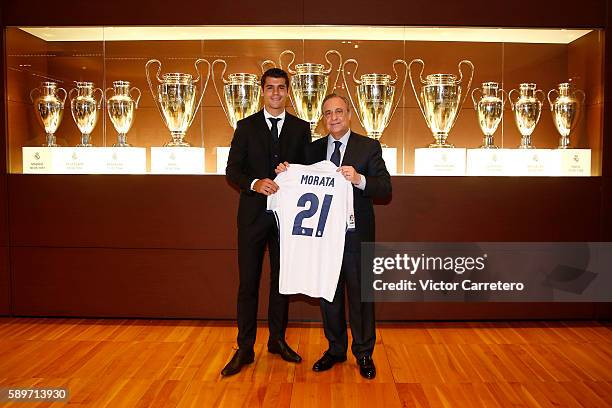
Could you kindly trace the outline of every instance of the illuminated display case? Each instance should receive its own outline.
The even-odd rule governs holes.
[[[410,79],[406,79],[406,65],[396,63],[397,79],[390,119],[380,139],[385,148],[385,158],[394,175],[601,175],[603,120],[603,29],[437,28],[431,27],[335,26],[178,26],[123,27],[7,27],[6,32],[8,139],[8,172],[13,173],[166,173],[213,174],[221,172],[233,132],[212,81],[221,89],[221,64],[216,64],[200,105],[184,138],[194,148],[189,151],[161,149],[171,138],[147,81],[145,66],[151,58],[161,61],[161,74],[179,72],[198,76],[194,63],[199,57],[211,62],[222,58],[227,64],[226,77],[233,73],[249,73],[261,76],[263,62],[268,60],[285,68],[291,59],[286,55],[279,61],[282,51],[291,50],[297,55],[291,69],[302,63],[315,63],[329,69],[325,56],[329,50],[337,50],[344,61],[354,58],[360,65],[347,64],[336,82],[340,67],[334,54],[329,57],[330,66],[328,93],[335,83],[335,92],[356,99],[354,78],[368,73],[387,74],[394,80],[393,61],[400,59],[409,63],[417,58],[424,61],[423,77],[430,74],[451,74],[459,76],[458,63],[468,59],[474,66],[473,81],[468,89],[469,70],[464,69],[457,118],[446,139],[456,148],[426,149],[434,139],[418,104]],[[484,142],[471,94],[485,82],[495,82],[507,92],[525,83],[535,83],[542,106],[541,115],[530,140],[537,149],[516,149],[522,142],[511,105],[506,99],[494,140],[500,150],[478,149]],[[76,82],[93,82],[93,88],[109,89],[115,81],[127,81],[142,93],[126,140],[137,149],[111,148],[119,139],[107,111],[111,90],[101,103],[98,121],[90,136],[94,148],[74,148],[84,141],[71,112],[71,100],[77,95]],[[581,113],[570,136],[570,150],[557,149],[561,140],[546,95],[566,81],[585,93],[584,103],[578,96]],[[63,118],[55,133],[57,144],[70,149],[40,148],[46,141],[45,129],[39,122],[34,104],[40,94],[41,82],[53,82],[70,94],[64,103]],[[61,162],[64,170],[36,167],[37,163],[46,160]],[[572,162],[589,163],[584,172],[571,174]],[[204,77],[197,84],[197,93],[202,92],[208,69],[205,63],[199,65]],[[354,113],[351,127],[362,135],[367,133]],[[420,93],[422,85],[418,79],[420,67],[412,66],[416,92]],[[441,91],[431,104],[448,104]],[[168,160],[178,161],[183,170],[169,168]],[[119,167],[95,161],[124,161]],[[319,121],[315,132],[325,134],[323,124]],[[499,161],[512,170],[501,171]],[[135,102],[138,94],[134,89],[131,94]],[[287,110],[295,112],[288,99]],[[78,168],[65,168],[70,163]],[[545,160],[548,168],[540,167]]]

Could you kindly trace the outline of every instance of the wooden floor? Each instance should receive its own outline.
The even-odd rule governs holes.
[[[310,368],[328,346],[319,323],[290,325],[287,341],[305,360],[299,365],[287,363],[266,351],[267,329],[263,326],[258,329],[255,363],[234,377],[221,378],[220,371],[233,353],[236,331],[232,323],[197,321],[153,320],[15,319],[0,319],[0,387],[21,387],[66,386],[71,394],[69,405],[120,407],[351,407],[580,407],[612,407],[612,326],[594,322],[425,323],[379,324],[374,358],[378,372],[376,379],[369,381],[360,377],[353,357],[325,373],[314,373]],[[1,406],[65,406],[65,403],[41,403],[37,405],[20,403]]]

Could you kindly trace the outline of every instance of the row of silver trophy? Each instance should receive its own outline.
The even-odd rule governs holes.
[[[108,88],[106,92],[111,90],[115,93],[109,98],[105,98],[105,93],[99,88],[95,88],[94,82],[76,82],[76,87],[67,92],[64,88],[58,87],[56,82],[47,81],[41,83],[39,88],[33,89],[30,94],[38,118],[46,133],[46,143],[42,146],[57,147],[55,134],[61,122],[66,98],[70,98],[71,113],[76,124],[82,135],[79,147],[92,147],[91,135],[97,123],[102,101],[106,99],[107,110],[112,123],[118,133],[118,141],[112,146],[119,147],[126,147],[130,146],[127,142],[127,133],[131,128],[136,110],[141,96],[140,90],[135,87],[131,87],[129,81],[113,81],[113,88]],[[134,101],[131,93],[135,91],[139,94]],[[97,100],[95,93],[99,92],[100,96]],[[39,95],[34,98],[35,92]]]
[[[393,76],[381,73],[366,73],[357,78],[358,62],[354,59],[343,61],[339,51],[330,50],[323,56],[328,65],[308,62],[294,65],[295,57],[294,51],[287,50],[280,53],[278,65],[291,75],[290,99],[297,116],[310,123],[313,138],[320,137],[314,132],[321,117],[322,101],[326,95],[336,87],[341,76],[359,121],[370,137],[379,140],[398,106],[409,78],[420,110],[434,138],[431,148],[454,147],[446,141],[469,93],[474,73],[474,65],[468,60],[461,60],[458,65],[459,76],[447,73],[423,75],[425,64],[422,59],[415,59],[408,63],[400,58],[392,63]],[[230,126],[235,128],[238,121],[260,110],[261,89],[258,75],[250,73],[231,73],[226,78],[227,62],[219,58],[211,63],[204,59],[195,60],[196,78],[186,73],[161,73],[162,63],[154,58],[145,64],[146,77],[157,108],[171,135],[171,140],[165,146],[191,146],[183,139],[200,106],[210,77]],[[128,146],[126,135],[131,127],[141,94],[140,90],[126,81],[114,81],[112,90],[115,94],[108,99],[100,88],[94,88],[93,82],[77,82],[76,87],[68,93],[54,82],[44,82],[30,94],[38,117],[47,135],[47,146],[56,146],[55,133],[61,121],[65,100],[69,96],[72,115],[82,135],[81,146],[92,146],[90,136],[96,124],[104,98],[109,116],[118,134],[118,141],[113,146]],[[525,83],[507,93],[495,82],[484,82],[480,88],[473,89],[471,95],[484,138],[481,148],[497,148],[493,136],[503,116],[505,100],[509,100],[521,138],[520,148],[533,148],[531,136],[540,118],[545,94],[532,83]],[[559,148],[570,148],[570,134],[577,124],[585,97],[584,91],[574,89],[570,83],[561,83],[547,95],[555,125],[560,135]],[[348,65],[354,65],[352,76],[355,97],[350,90],[347,69]],[[335,56],[338,60],[334,82],[330,85],[330,77],[335,70],[329,56]],[[398,93],[398,82],[401,78],[396,68],[399,64],[405,68]],[[261,65],[262,73],[268,65],[277,66],[272,60],[266,60]],[[412,65],[421,66],[415,82]],[[218,81],[215,75],[215,66],[223,67]],[[206,75],[201,74],[199,67],[203,63],[208,67]],[[157,65],[157,71],[153,79],[149,69]],[[282,62],[287,55],[291,58],[287,65]],[[464,77],[464,68],[469,68],[469,77]],[[95,99],[95,91],[100,91],[100,99]],[[202,86],[198,96],[197,84],[201,82]],[[34,100],[34,91],[39,91],[39,96]],[[139,93],[135,100],[132,95],[133,91]],[[511,98],[516,91],[518,98]]]

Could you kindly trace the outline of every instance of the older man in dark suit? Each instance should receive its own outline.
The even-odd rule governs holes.
[[[323,319],[325,335],[329,343],[329,348],[313,366],[313,370],[318,372],[330,369],[335,364],[346,360],[348,341],[345,314],[345,287],[348,295],[349,318],[353,340],[351,350],[356,358],[361,375],[371,380],[377,375],[372,355],[375,343],[375,328],[374,303],[361,301],[361,242],[373,242],[375,238],[375,224],[372,198],[391,195],[391,181],[382,156],[382,149],[379,142],[350,131],[351,112],[347,99],[336,94],[330,94],[323,101],[323,117],[330,135],[310,144],[306,151],[306,162],[310,164],[329,159],[338,166],[338,170],[353,184],[354,208],[356,227],[355,231],[348,231],[346,235],[341,272],[335,295],[332,303],[321,298],[320,303]],[[277,167],[276,172],[284,171],[289,164],[285,162]]]

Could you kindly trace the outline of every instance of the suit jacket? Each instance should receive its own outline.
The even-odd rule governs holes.
[[[355,168],[357,172],[365,176],[367,185],[363,191],[353,186],[355,222],[356,226],[356,234],[347,233],[347,247],[358,250],[361,242],[373,242],[375,238],[375,219],[372,198],[388,196],[392,191],[390,175],[386,168],[382,155],[382,149],[379,142],[370,138],[351,132],[341,165],[349,165]],[[328,136],[311,143],[306,150],[306,164],[312,164],[326,159],[327,152]]]
[[[303,164],[305,160],[305,150],[310,141],[310,128],[308,123],[286,112],[279,139],[279,158],[273,157],[272,136],[262,109],[260,111],[238,122],[231,144],[226,170],[226,176],[229,181],[240,188],[240,197],[238,215],[238,226],[250,225],[259,214],[265,211],[266,205],[266,196],[252,191],[250,187],[253,179],[275,178],[274,170],[278,162],[285,162]]]

